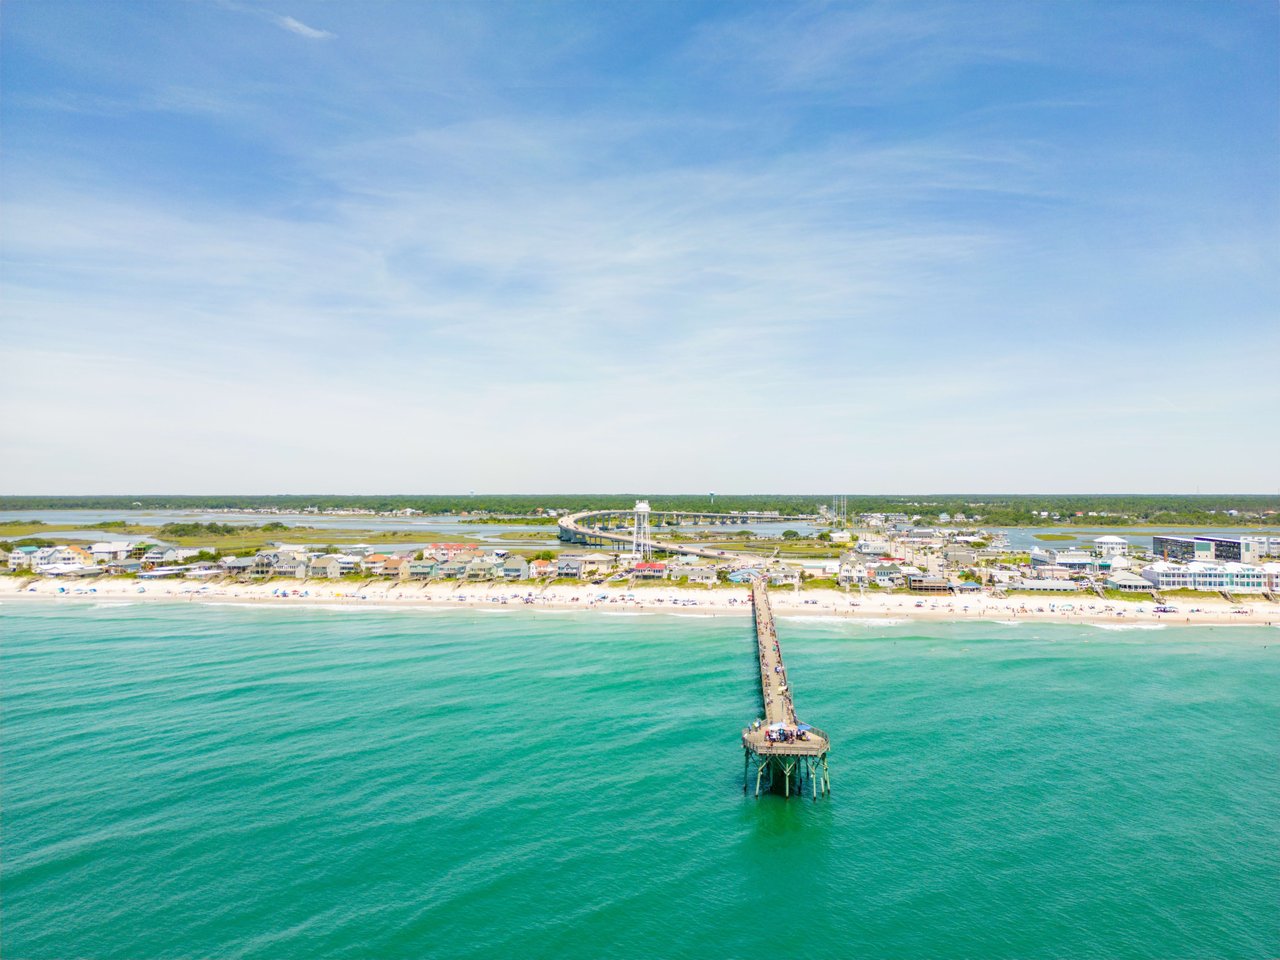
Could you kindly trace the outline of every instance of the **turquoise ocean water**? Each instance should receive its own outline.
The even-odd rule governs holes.
[[[3,762],[2,955],[15,960],[55,958],[646,957],[1268,958],[1280,955],[1280,630],[1256,628],[1119,631],[1068,625],[865,625],[784,619],[778,623],[801,714],[833,736],[831,800],[744,799],[739,731],[758,709],[753,641],[749,619],[516,612],[283,609],[148,604],[90,607],[7,603],[0,611],[0,758]]]

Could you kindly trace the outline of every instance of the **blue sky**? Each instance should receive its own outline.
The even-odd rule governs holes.
[[[7,492],[859,491],[1274,491],[1280,488],[1280,445],[1273,438],[1280,401],[1280,134],[1280,15],[1274,2],[728,4],[87,2],[10,0],[3,19],[3,328],[10,413],[0,423]]]

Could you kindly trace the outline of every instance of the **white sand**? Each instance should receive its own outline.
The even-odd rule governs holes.
[[[90,580],[0,577],[0,602],[41,601],[70,602],[135,601],[263,603],[281,606],[314,604],[395,607],[420,606],[485,609],[593,610],[616,613],[671,612],[689,615],[747,615],[750,610],[749,590],[740,588],[645,586],[632,589],[591,585],[465,584],[456,582],[372,581],[363,584],[346,581],[277,579],[262,583],[200,582],[179,579],[142,581],[130,578],[97,578]],[[1255,596],[1235,606],[1219,599],[1174,600],[1178,613],[1156,614],[1152,600],[1111,601],[1082,592],[1078,597],[1017,597],[998,599],[986,595],[923,597],[856,591],[804,590],[782,587],[770,591],[777,616],[812,616],[878,622],[911,620],[984,620],[1011,623],[1030,621],[1088,622],[1108,624],[1280,625],[1280,605]]]

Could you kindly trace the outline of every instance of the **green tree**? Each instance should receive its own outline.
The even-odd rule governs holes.
[[[799,532],[793,529],[788,529],[783,531],[782,536],[783,540],[793,540],[801,538]]]

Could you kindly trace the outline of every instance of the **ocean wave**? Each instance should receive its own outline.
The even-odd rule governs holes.
[[[1167,629],[1167,624],[1136,623],[1130,624],[1094,623],[1089,625],[1093,626],[1099,629],[1114,631],[1155,630],[1162,630]]]

